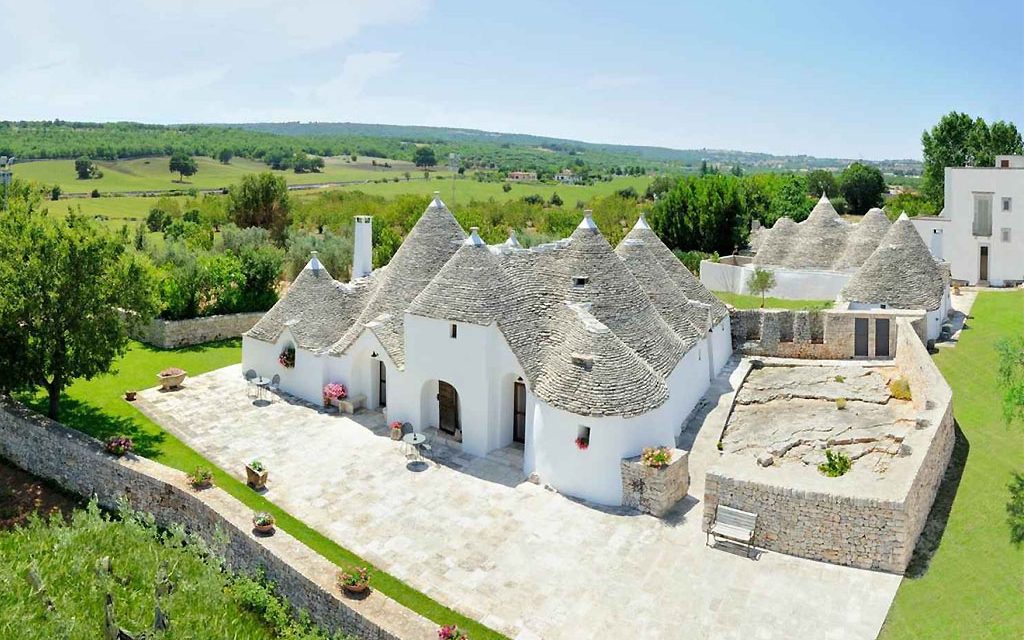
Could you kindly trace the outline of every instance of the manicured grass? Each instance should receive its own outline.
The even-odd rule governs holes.
[[[459,202],[473,199],[486,200],[493,198],[498,201],[517,199],[536,193],[548,201],[556,191],[567,209],[574,207],[577,201],[587,201],[596,196],[606,196],[624,188],[632,187],[641,195],[646,189],[652,178],[650,177],[617,177],[607,182],[599,182],[593,185],[564,185],[533,183],[514,183],[506,194],[503,189],[503,182],[479,182],[471,177],[465,177],[456,181],[454,202],[456,210]],[[426,195],[439,191],[445,203],[452,207],[452,180],[422,179],[422,173],[417,180],[414,172],[412,180],[408,181],[351,185],[336,188],[362,191],[366,193],[389,197],[408,193]]]
[[[958,346],[940,350],[934,359],[954,391],[954,413],[965,442],[957,442],[961,458],[966,454],[959,485],[948,488],[952,505],[941,542],[922,576],[904,578],[880,636],[884,640],[959,638],[1014,640],[1024,637],[1024,549],[1011,546],[1005,508],[1012,471],[1024,471],[1024,425],[1007,426],[1001,414],[1001,392],[996,377],[997,357],[994,345],[1001,338],[1024,333],[1024,293],[983,292],[979,294]]]
[[[229,165],[207,157],[196,157],[198,172],[179,183],[179,174],[172,174],[168,168],[169,156],[160,156],[113,161],[96,161],[104,176],[98,179],[79,180],[74,170],[74,159],[42,160],[15,164],[14,177],[41,182],[47,185],[59,184],[65,193],[90,193],[94,188],[105,194],[120,191],[209,189],[222,188],[238,182],[244,174],[268,171],[269,167],[264,163],[243,158],[234,158]],[[422,179],[422,170],[418,170],[412,163],[388,160],[392,168],[373,167],[366,158],[354,163],[347,163],[341,158],[327,158],[322,172],[298,174],[291,170],[278,172],[292,184],[313,184],[328,182],[378,179],[382,177],[398,177],[403,180],[405,171]],[[382,165],[386,160],[377,160]]]
[[[764,308],[773,308],[797,310],[819,310],[832,308],[833,302],[825,300],[796,300],[766,297],[764,303]],[[746,295],[717,291],[713,293],[724,302],[740,309],[755,309],[761,307],[762,301],[760,296]]]
[[[184,471],[189,471],[200,465],[213,469],[215,484],[255,510],[268,511],[275,516],[278,526],[329,560],[342,567],[366,566],[371,568],[371,586],[400,603],[439,624],[456,624],[469,633],[474,640],[504,638],[500,634],[447,608],[389,575],[373,568],[369,563],[312,529],[213,464],[146,417],[122,397],[125,390],[138,390],[155,386],[157,371],[170,366],[180,367],[195,375],[240,362],[241,357],[240,339],[175,350],[161,350],[133,342],[130,350],[117,364],[117,372],[90,380],[78,380],[67,391],[61,403],[61,422],[103,440],[111,435],[128,434],[134,439],[138,454]],[[31,402],[38,411],[46,409],[43,399],[39,396]]]

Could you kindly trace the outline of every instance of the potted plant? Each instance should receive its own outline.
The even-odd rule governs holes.
[[[575,439],[575,443],[579,450],[587,450],[589,446],[589,441],[584,437],[580,436]]]
[[[395,421],[390,424],[390,435],[391,439],[396,441],[401,439],[403,434],[402,431],[402,423],[398,421]]]
[[[339,401],[347,397],[347,389],[342,383],[329,383],[324,386],[322,392],[324,407],[333,406],[337,406],[338,402]]]
[[[458,628],[457,625],[444,625],[438,629],[438,636],[439,640],[469,640],[469,636]]]
[[[157,374],[158,379],[161,383],[161,387],[166,390],[179,387],[182,383],[187,375],[186,371],[182,369],[174,367],[170,367],[163,370]]]
[[[279,360],[279,364],[285,368],[295,368],[295,356],[296,352],[294,347],[288,346],[280,354],[278,360]]]
[[[660,447],[650,447],[643,449],[641,456],[641,462],[645,465],[652,468],[659,469],[667,466],[671,461],[672,455],[671,451],[668,447],[662,446]]]
[[[115,436],[108,439],[105,444],[105,449],[107,452],[119,457],[134,450],[134,444],[131,438],[124,436]]]
[[[276,522],[274,516],[266,512],[256,512],[252,519],[253,524],[256,531],[261,534],[268,534],[273,533]]]
[[[366,591],[369,587],[369,581],[368,570],[365,568],[360,568],[353,571],[341,571],[338,575],[338,585],[345,593],[353,595],[360,594]]]
[[[213,476],[212,471],[204,467],[197,466],[193,471],[188,473],[187,478],[192,487],[197,490],[211,487],[213,483]]]
[[[265,488],[268,475],[268,469],[260,460],[256,459],[246,465],[247,484],[254,489],[259,490]]]
[[[135,401],[138,393],[134,390],[126,390],[124,396],[127,401]]]

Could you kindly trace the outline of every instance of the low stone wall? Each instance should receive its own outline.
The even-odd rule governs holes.
[[[620,466],[623,491],[623,505],[660,517],[686,495],[689,487],[688,452],[677,449],[671,449],[672,457],[668,466],[661,468],[652,468],[642,463],[640,456],[623,459]]]
[[[901,461],[903,466],[871,486],[863,484],[843,485],[844,478],[816,479],[813,488],[801,488],[773,481],[770,469],[759,470],[753,461],[731,461],[730,465],[719,463],[708,471],[705,481],[703,528],[708,531],[719,503],[759,515],[754,537],[754,546],[792,555],[861,568],[902,573],[909,562],[950,459],[954,443],[952,393],[917,334],[917,329],[907,317],[896,319],[897,336],[896,367],[909,379],[917,416],[917,426],[903,444],[911,448],[914,459]],[[835,490],[820,489],[834,484]]]
[[[266,312],[251,312],[247,313],[229,314],[182,320],[172,320],[155,319],[148,325],[141,328],[132,335],[133,339],[161,348],[168,349],[189,346],[213,341],[239,337],[253,326]]]
[[[855,319],[868,318],[868,353],[875,354],[876,338],[876,319],[884,318],[890,320],[889,353],[896,354],[898,330],[896,320],[903,317],[912,320],[912,332],[924,339],[926,328],[926,317],[922,312],[902,310],[852,310],[794,311],[782,309],[731,309],[730,314],[734,350],[746,355],[771,356],[810,359],[853,359],[855,351]]]
[[[334,584],[337,567],[280,529],[272,537],[256,538],[252,531],[250,509],[217,487],[197,492],[189,488],[183,473],[146,459],[132,456],[118,459],[104,453],[98,441],[34,413],[6,398],[0,398],[0,455],[25,470],[83,496],[96,496],[101,505],[112,508],[120,497],[127,497],[134,508],[152,513],[160,526],[179,524],[211,541],[217,530],[227,535],[226,561],[234,572],[251,572],[262,567],[277,589],[295,608],[308,611],[314,621],[325,628],[372,640],[393,640],[408,638],[435,639],[438,626],[374,590],[362,601],[340,597]]]

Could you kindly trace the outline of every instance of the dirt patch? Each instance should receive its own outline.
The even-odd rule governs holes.
[[[16,467],[0,458],[0,530],[7,530],[24,523],[32,512],[47,515],[59,511],[66,516],[81,503],[79,499]]]

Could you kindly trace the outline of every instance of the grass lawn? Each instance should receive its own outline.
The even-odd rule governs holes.
[[[773,308],[797,310],[819,310],[831,308],[833,305],[832,301],[822,300],[802,300],[765,297],[764,302],[764,308]],[[740,309],[755,309],[761,307],[762,301],[760,296],[747,295],[716,291],[713,293],[724,302]]]
[[[123,434],[133,436],[138,454],[186,472],[200,465],[213,469],[216,484],[251,508],[272,513],[276,518],[278,526],[329,560],[342,567],[371,566],[371,583],[373,587],[409,608],[440,624],[456,624],[469,633],[474,640],[504,638],[500,634],[456,613],[384,572],[372,569],[372,565],[313,530],[211,463],[146,417],[122,397],[125,390],[138,390],[155,386],[157,371],[170,366],[177,366],[195,375],[239,362],[241,358],[240,339],[174,350],[161,350],[133,342],[127,355],[116,363],[117,372],[90,380],[78,380],[67,390],[61,404],[61,422],[103,440],[109,436]],[[40,395],[31,402],[36,410],[45,412],[45,399]]]
[[[1024,637],[1024,549],[1015,549],[1010,543],[1005,508],[1012,471],[1024,471],[1024,425],[1006,426],[1001,413],[1001,392],[996,379],[997,356],[993,345],[1001,338],[1024,333],[1024,293],[983,292],[979,295],[958,346],[941,350],[934,358],[954,391],[954,413],[962,433],[953,457],[966,458],[958,487],[952,486],[945,497],[941,488],[938,501],[953,499],[945,530],[937,550],[922,576],[904,578],[880,636],[883,640],[959,638],[1014,640]]]

